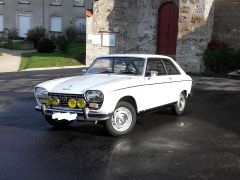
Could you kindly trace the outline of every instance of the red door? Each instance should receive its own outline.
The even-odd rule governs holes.
[[[158,19],[158,39],[157,52],[158,54],[175,55],[176,53],[177,34],[178,32],[178,6],[175,4],[170,2],[162,5],[159,10]]]

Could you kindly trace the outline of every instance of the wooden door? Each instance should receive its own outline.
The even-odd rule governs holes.
[[[176,53],[176,48],[178,29],[178,19],[179,15],[178,12],[178,6],[175,4],[170,2],[164,4],[159,8],[158,21],[158,29],[157,52],[158,54],[175,55]]]

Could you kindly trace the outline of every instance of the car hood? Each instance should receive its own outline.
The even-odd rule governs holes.
[[[99,90],[103,92],[107,92],[134,86],[140,85],[142,81],[141,81],[143,77],[141,76],[133,76],[115,75],[103,74],[99,74],[95,75],[93,74],[91,75],[77,76],[73,77],[58,79],[48,81],[38,85],[37,87],[41,87],[45,88],[48,92],[58,93],[75,94],[82,94],[86,92],[88,90]]]

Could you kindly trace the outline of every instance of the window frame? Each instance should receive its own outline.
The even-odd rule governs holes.
[[[86,32],[87,21],[85,17],[76,17],[74,21],[74,25],[77,30],[77,33],[80,34],[85,34]],[[79,30],[78,31],[77,23],[76,23],[78,19],[82,19],[85,20],[85,29],[84,27],[85,31],[83,32]]]
[[[4,15],[2,14],[0,14],[0,17],[2,17],[2,30],[0,29],[1,34],[4,30]]]
[[[181,73],[174,63],[172,62],[173,61],[167,58],[162,58],[162,61],[166,71],[167,75],[181,75]],[[169,74],[169,73],[166,67],[164,60],[165,60],[171,63],[175,69],[176,69],[178,73],[176,74]]]
[[[82,1],[82,5],[78,5],[78,4],[77,0],[73,0],[73,6],[76,7],[84,7],[84,0]],[[80,4],[80,3],[79,2],[79,4]]]
[[[51,6],[62,6],[62,0],[60,0],[59,4],[58,2],[52,2],[57,0],[51,0],[50,5]]]
[[[50,32],[57,33],[62,33],[63,31],[63,17],[61,16],[50,16]],[[60,31],[52,30],[52,18],[61,18],[61,30]]]
[[[30,0],[19,0],[19,4],[30,4]]]
[[[157,74],[158,78],[160,76],[164,76],[168,75],[166,68],[163,62],[162,58],[153,57],[149,57],[148,59],[147,57],[147,61],[144,75],[146,77],[150,77],[150,75],[146,75],[147,71],[148,64],[149,60],[154,60],[152,61],[156,60],[159,60],[161,63],[165,72],[165,74]]]

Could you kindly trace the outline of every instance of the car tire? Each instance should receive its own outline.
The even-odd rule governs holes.
[[[73,121],[61,120],[61,121],[53,119],[52,118],[51,116],[45,116],[46,121],[53,126],[57,127],[61,127],[61,128],[69,126],[72,122]]]
[[[179,97],[178,101],[177,101],[172,109],[173,113],[179,116],[183,114],[184,114],[185,109],[187,101],[186,100],[186,95],[183,91],[179,96]]]
[[[124,101],[120,101],[117,105],[115,109],[112,117],[105,121],[105,125],[104,126],[108,132],[110,134],[113,136],[121,136],[129,133],[134,127],[136,123],[136,111],[132,104],[129,103]]]

